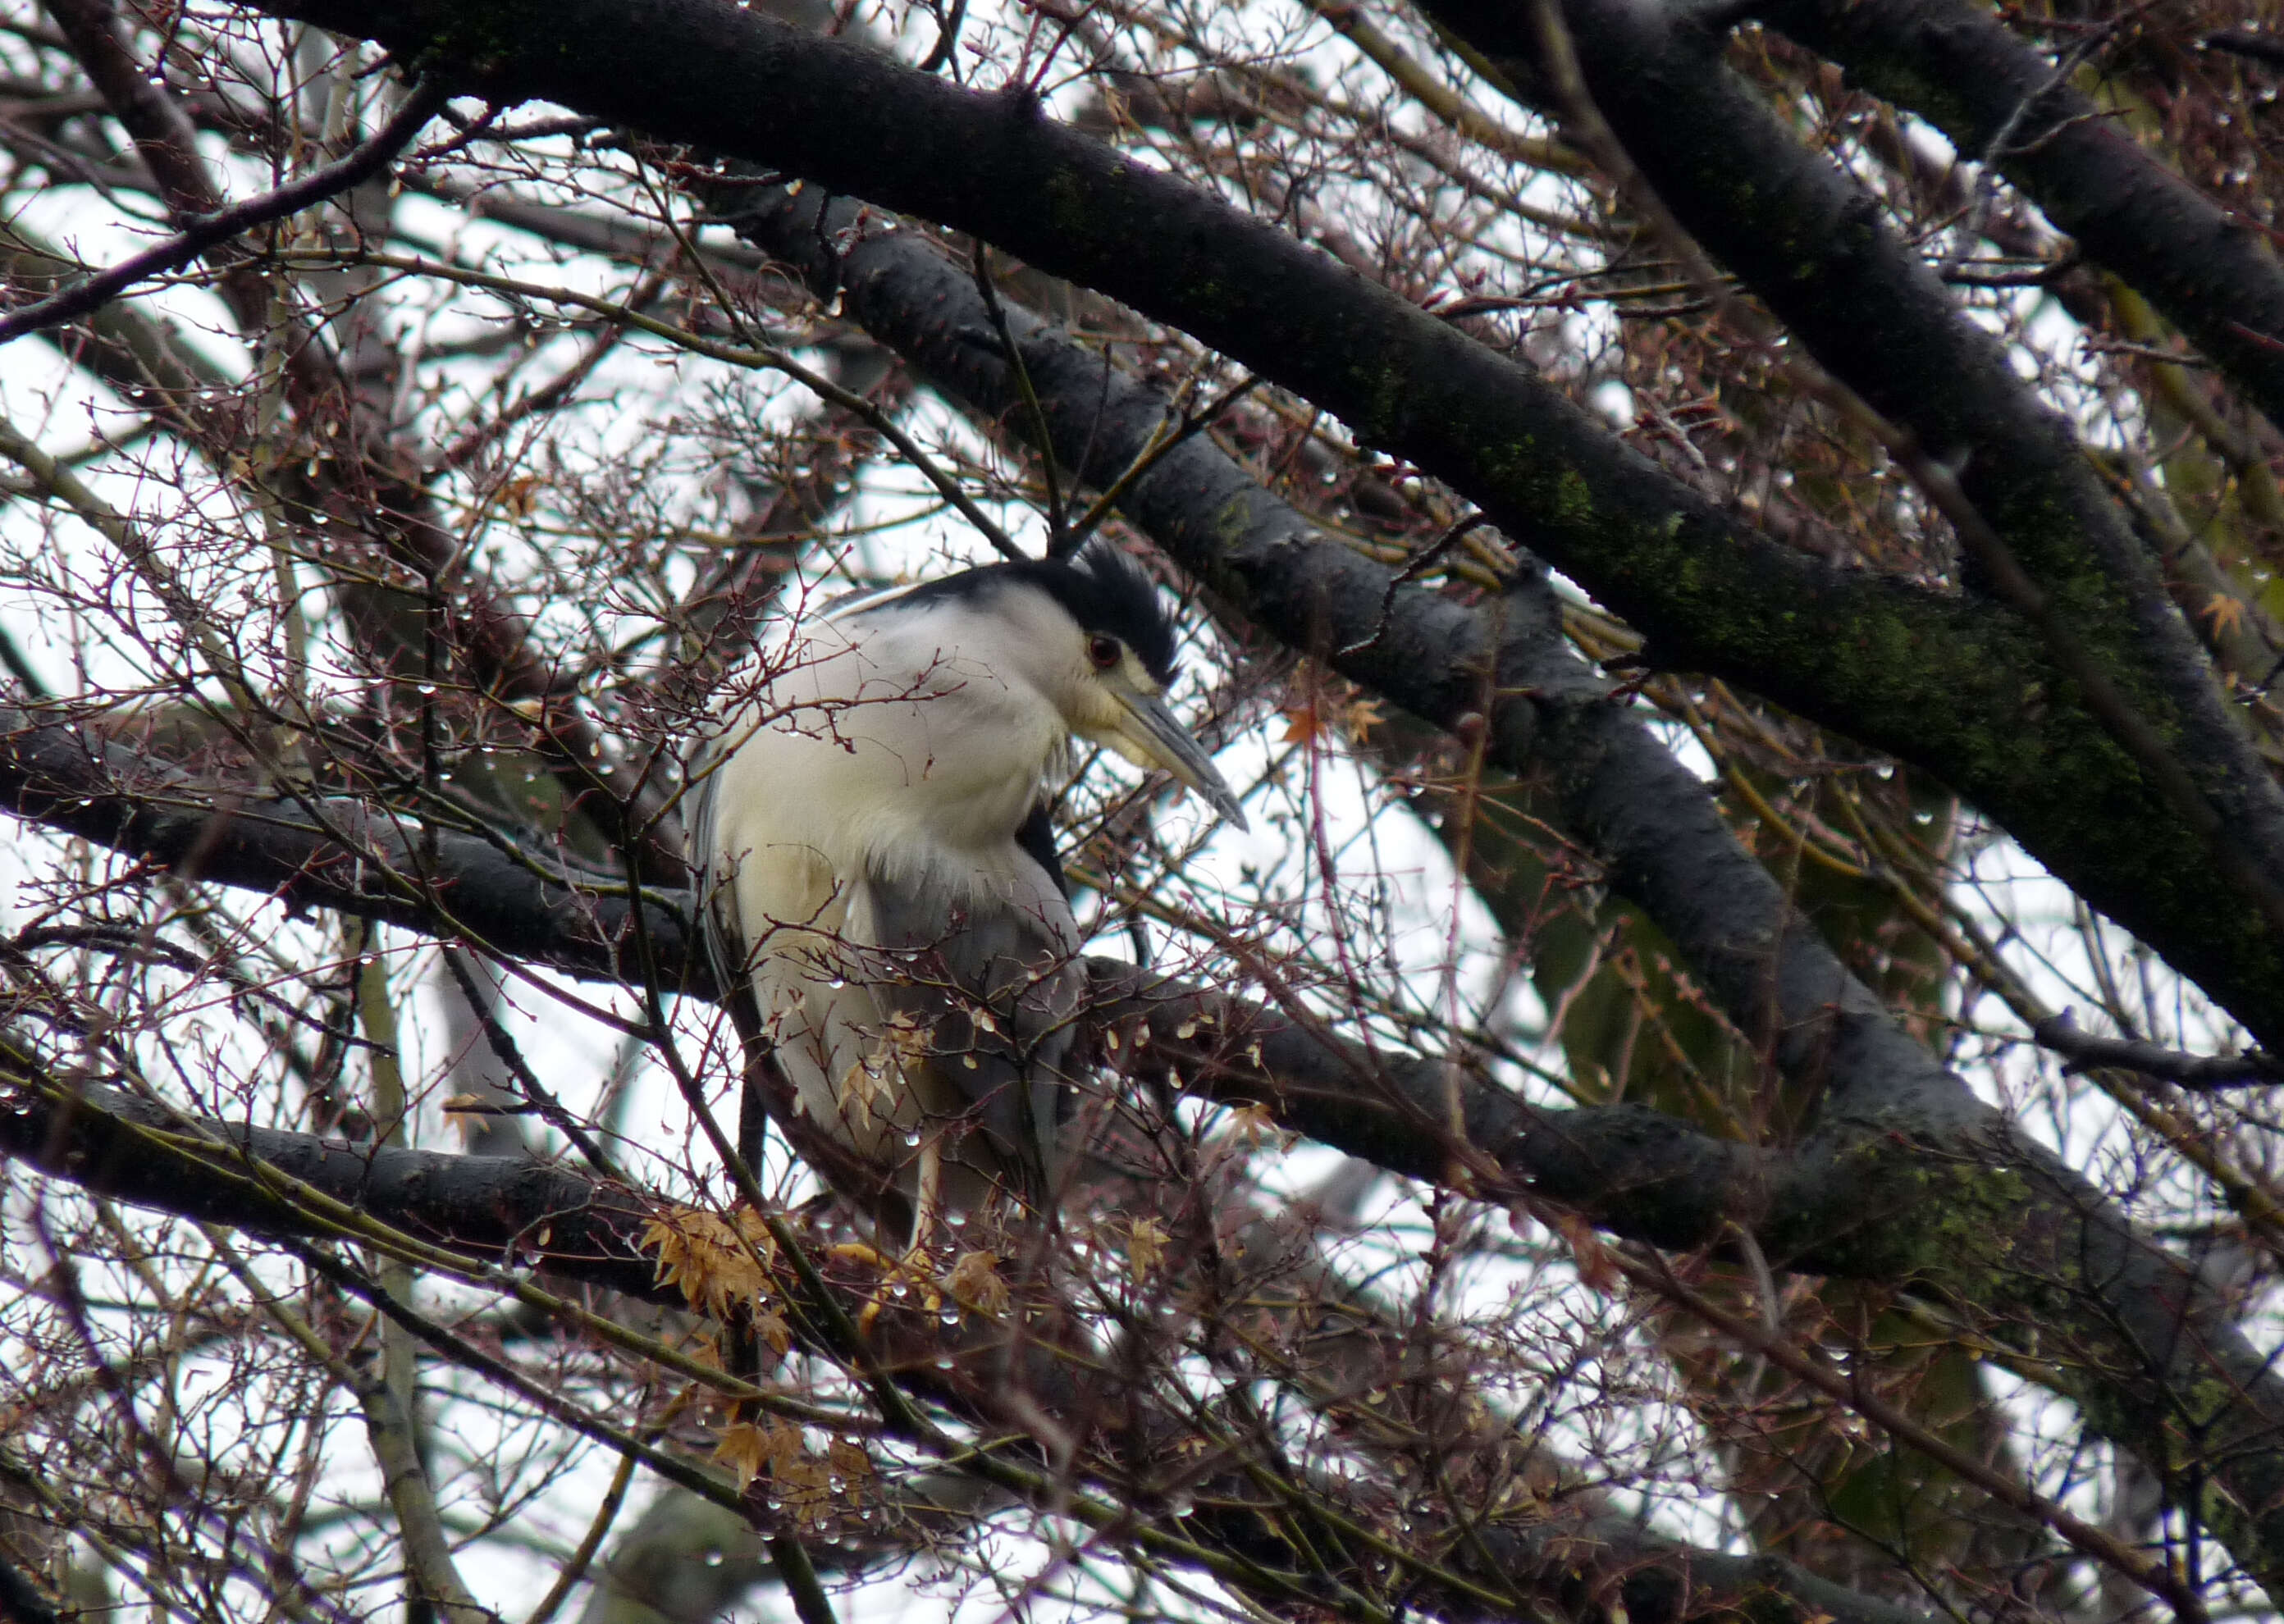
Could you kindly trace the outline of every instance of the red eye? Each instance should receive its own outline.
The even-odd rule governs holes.
[[[1107,669],[1118,665],[1124,651],[1116,637],[1098,634],[1089,638],[1088,653],[1093,665],[1099,669]]]

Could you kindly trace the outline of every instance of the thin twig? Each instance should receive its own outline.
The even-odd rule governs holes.
[[[1348,659],[1368,652],[1380,644],[1389,629],[1395,598],[1399,589],[1422,574],[1469,533],[1491,522],[1489,514],[1478,512],[1456,523],[1390,578],[1387,584],[1375,628],[1367,637],[1336,651],[1336,658]]]
[[[967,0],[952,0],[948,14],[942,17],[939,38],[927,57],[919,66],[919,71],[924,74],[933,74],[952,61],[965,15]],[[804,1624],[816,1624],[816,1620],[808,1620],[804,1612]]]
[[[548,1089],[527,1063],[458,949],[448,945],[441,956],[462,998],[477,1022],[493,1054],[508,1071],[531,1107],[546,1123],[564,1134],[592,1167],[608,1180],[632,1187],[631,1183],[581,1122]]]
[[[1661,1254],[1613,1247],[1607,1257],[1629,1279],[1654,1292],[1886,1432],[1897,1443],[1943,1466],[1995,1500],[2038,1521],[2074,1548],[2171,1604],[2182,1624],[2211,1624],[2206,1608],[2181,1575],[2159,1560],[2084,1520],[1946,1439],[1871,1389],[1859,1373],[1838,1369],[1819,1350],[1803,1349],[1752,1321],[1728,1312],[1682,1281]]]
[[[140,279],[176,269],[214,247],[255,227],[283,218],[363,183],[391,161],[444,104],[448,94],[438,81],[425,79],[417,84],[403,105],[372,137],[341,159],[262,195],[192,220],[180,234],[0,319],[0,343],[66,323],[94,311]]]
[[[300,266],[317,264],[371,266],[451,281],[469,287],[552,302],[589,311],[698,355],[737,366],[780,371],[822,399],[857,417],[896,449],[1004,558],[1019,562],[1029,557],[888,414],[861,395],[842,387],[778,347],[763,343],[747,347],[716,341],[653,318],[612,301],[571,290],[475,270],[420,256],[374,252],[296,249],[275,256],[281,262]]]
[[[1070,529],[1068,547],[1074,552],[1101,524],[1128,492],[1165,457],[1210,426],[1215,419],[1264,381],[1258,374],[1250,374],[1204,406],[1187,415],[1176,431],[1146,447],[1109,485]]]
[[[989,315],[1001,347],[1033,426],[1044,486],[1050,533],[1048,556],[1060,558],[1076,550],[1071,542],[1053,444],[1053,436],[989,269],[989,245],[978,239],[974,260],[974,278]]]
[[[601,1503],[584,1536],[541,1601],[522,1624],[551,1624],[562,1604],[584,1577],[619,1514],[631,1482],[637,1457],[630,1454],[622,1455]],[[658,1433],[646,1429],[645,1442],[654,1442]],[[681,1401],[678,1398],[673,1409],[679,1409]]]
[[[2056,90],[2066,86],[2080,64],[2108,43],[2111,30],[2104,29],[2084,37],[2061,54],[2050,74],[2035,88],[2022,95],[1979,150],[1965,155],[1975,164],[1977,171],[1953,246],[1938,266],[1938,273],[1948,281],[1963,262],[1973,241],[1985,235],[1986,222],[1995,197],[1997,177],[2007,157],[2022,155],[2014,142],[2037,105]]]

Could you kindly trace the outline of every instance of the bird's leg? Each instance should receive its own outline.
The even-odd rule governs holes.
[[[926,1312],[940,1313],[943,1300],[925,1248],[917,1246],[898,1257],[861,1242],[845,1242],[829,1248],[829,1254],[840,1260],[861,1264],[874,1270],[880,1278],[881,1290],[868,1300],[856,1316],[855,1324],[860,1334],[867,1334],[887,1305],[885,1293],[891,1281],[899,1281],[917,1289]]]
[[[928,1245],[942,1216],[943,1147],[941,1137],[930,1134],[919,1148],[910,1251],[908,1256],[926,1256]]]
[[[929,1248],[934,1234],[943,1221],[943,1149],[941,1135],[927,1134],[919,1148],[911,1233],[903,1267],[908,1275],[919,1282],[929,1312],[940,1311],[943,1300],[935,1283]]]
[[[884,1250],[858,1243],[844,1243],[832,1249],[834,1255],[873,1268],[880,1275],[884,1287],[890,1279],[899,1279],[918,1288],[927,1311],[940,1313],[943,1300],[933,1270],[929,1245],[943,1219],[943,1146],[940,1136],[929,1135],[919,1151],[915,1195],[907,1248],[901,1257],[890,1257]],[[868,1331],[885,1304],[877,1296],[860,1313],[856,1322],[859,1331]],[[889,1244],[887,1235],[880,1234],[883,1247]]]

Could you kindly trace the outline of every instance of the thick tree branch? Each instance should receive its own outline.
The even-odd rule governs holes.
[[[1642,176],[1679,223],[1767,303],[1833,375],[1915,439],[1917,453],[1951,479],[2011,560],[2035,582],[2055,621],[2092,652],[2104,676],[2153,721],[2212,812],[2203,823],[2243,859],[2280,911],[2284,895],[2284,797],[2224,699],[2208,660],[2164,589],[2154,557],[2101,484],[2070,423],[2017,374],[1998,340],[1967,317],[1936,273],[1884,223],[1878,200],[1829,160],[1810,151],[1760,95],[1721,60],[1722,35],[1672,9],[1615,0],[1564,0],[1548,12],[1567,30],[1586,95]],[[1566,75],[1531,7],[1465,0],[1427,0],[1429,15],[1521,84],[1557,84]],[[2020,591],[1998,596],[2028,615]]]
[[[1174,324],[1342,416],[1365,442],[1412,460],[1478,501],[1506,534],[1580,581],[1647,634],[1655,660],[1733,677],[1782,704],[1922,767],[1959,789],[2087,899],[2153,944],[2275,1047],[2284,1047],[2284,953],[2257,911],[2194,856],[2194,841],[2074,697],[2031,633],[2013,615],[1863,575],[1837,574],[1758,537],[1623,445],[1529,371],[1260,221],[1043,117],[1027,96],[969,93],[849,42],[806,37],[752,12],[697,0],[445,4],[428,0],[271,0],[262,9],[381,41],[501,100],[537,96],[958,226]],[[2117,819],[2086,820],[2088,799],[2131,810]]]
[[[2107,1037],[2077,1029],[2069,1011],[2035,1023],[2031,1033],[2038,1043],[2064,1057],[2071,1071],[2099,1067],[2130,1070],[2195,1091],[2269,1086],[2284,1080],[2284,1063],[2263,1052],[2233,1056],[2202,1055],[2177,1051],[2141,1040]]]
[[[503,841],[450,831],[425,834],[417,825],[351,800],[249,795],[237,800],[193,785],[170,769],[83,729],[0,705],[0,806],[23,818],[72,832],[192,878],[273,894],[294,909],[325,907],[483,946],[492,952],[597,979],[639,979],[630,961],[627,887],[614,878],[583,874],[544,854],[520,852]],[[680,907],[681,892],[649,908],[645,928],[661,973],[674,984],[699,971]]]
[[[1766,1154],[1636,1110],[1552,1117],[1526,1108],[1501,1090],[1443,1063],[1375,1053],[1242,1000],[1190,988],[1108,959],[1089,961],[1096,986],[1091,1020],[1147,1025],[1153,1042],[1135,1064],[1154,1076],[1178,1070],[1185,1086],[1210,1097],[1271,1102],[1294,1129],[1407,1175],[1439,1182],[1464,1176],[1490,1198],[1515,1199],[1534,1192],[1578,1203],[1616,1232],[1678,1248],[1719,1243],[1734,1223],[1756,1222],[1773,1176]],[[30,725],[20,716],[0,737],[0,802],[24,818],[78,834],[192,878],[283,895],[294,906],[322,906],[483,946],[493,952],[590,978],[623,981],[635,977],[623,889],[569,869],[549,869],[472,835],[421,832],[352,801],[216,800],[121,746],[95,746],[76,728]],[[675,990],[711,996],[700,956],[688,955],[679,893],[651,901],[645,924],[660,972]]]
[[[653,1197],[525,1159],[453,1155],[385,1146],[349,1146],[278,1130],[202,1120],[199,1131],[330,1198],[395,1228],[517,1271],[536,1265],[553,1276],[680,1307],[680,1292],[659,1284],[656,1259],[640,1245],[641,1228],[663,1205]],[[1682,1624],[1711,1610],[1746,1610],[1772,1624],[1914,1624],[1919,1615],[1820,1579],[1775,1558],[1737,1558],[1651,1537],[1634,1520],[1554,1505],[1528,1520],[1486,1522],[1445,1558],[1465,1578],[1503,1592],[1539,1596],[1581,1612],[1616,1595],[1637,1624]],[[36,1094],[0,1104],[0,1154],[130,1204],[291,1239],[317,1233],[284,1202],[258,1193],[224,1152],[215,1164],[188,1152],[155,1156],[135,1126],[163,1126],[162,1114],[113,1090],[98,1090],[78,1107],[50,1104]],[[1273,1528],[1274,1511],[1240,1482],[1202,1495],[1183,1524],[1189,1531],[1249,1556],[1272,1577],[1295,1554]],[[1477,1591],[1442,1594],[1431,1583],[1418,1598],[1446,1617],[1498,1619],[1511,1615],[1483,1608]],[[965,1398],[958,1374],[919,1384],[933,1397],[962,1407]],[[997,1359],[984,1358],[968,1376],[1003,1381]],[[937,1361],[923,1357],[912,1368],[932,1372]]]
[[[2284,426],[2284,269],[2257,223],[2237,216],[2160,162],[1989,10],[1956,0],[1770,0],[1753,14],[1846,69],[1852,82],[1938,127],[1963,155],[1996,166],[2090,257],[2131,285],[2237,383],[2274,425]]]

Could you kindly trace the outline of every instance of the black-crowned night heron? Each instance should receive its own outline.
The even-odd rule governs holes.
[[[767,1042],[804,1116],[847,1156],[819,1157],[819,1172],[874,1213],[911,1204],[917,1241],[946,1206],[974,1209],[1001,1190],[1037,1208],[1052,1193],[1081,984],[1080,946],[1047,816],[1049,781],[1066,771],[1074,739],[1104,744],[1140,766],[1168,771],[1242,827],[1242,810],[1206,753],[1162,699],[1173,673],[1175,633],[1152,584],[1130,560],[1098,543],[1072,558],[997,565],[833,604],[768,660],[769,671],[692,769],[692,857],[705,891],[708,943],[725,988],[747,979]],[[853,1189],[852,1164],[874,1183]]]

